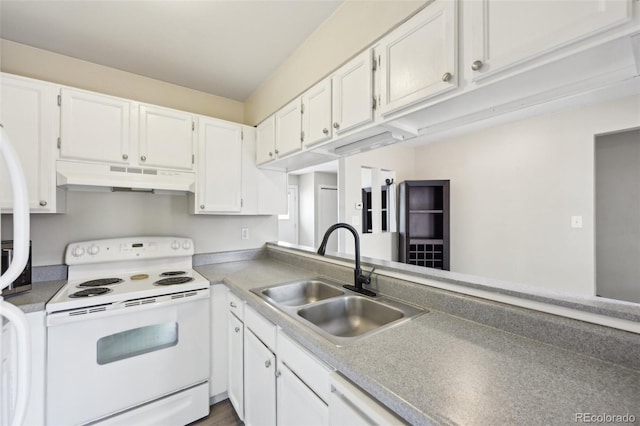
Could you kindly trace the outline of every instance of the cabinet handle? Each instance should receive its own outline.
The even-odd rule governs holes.
[[[200,207],[201,210],[204,210],[205,206],[206,205],[201,204]]]
[[[271,152],[269,152],[269,156],[272,157],[273,157],[273,153]]]
[[[333,126],[335,129],[339,129],[340,125],[338,122],[334,122],[333,125]]]
[[[42,199],[39,203],[39,205],[43,207],[47,205],[47,201],[43,200]]]
[[[276,155],[280,153],[279,152],[276,148],[275,153]]]
[[[471,68],[472,70],[476,71],[480,70],[483,66],[483,62],[479,60],[477,60],[472,63]]]
[[[449,72],[447,72],[442,75],[442,80],[443,82],[447,82],[451,79],[453,75]]]
[[[277,370],[275,373],[275,377],[278,378],[282,375],[281,374],[280,370]]]
[[[266,362],[265,360],[265,367],[268,368],[271,366],[271,360],[267,360]]]
[[[326,135],[330,134],[329,133],[329,130],[327,128],[323,128],[322,132]]]
[[[128,159],[128,155],[127,154],[123,154],[122,157],[123,160],[127,160]]]
[[[233,302],[234,301],[230,302],[230,306],[233,308],[235,308],[238,306]]]
[[[140,157],[141,161],[146,161],[147,157],[146,159],[146,155],[145,157],[144,155]]]
[[[239,327],[235,327],[234,331],[237,333],[241,330],[240,329]]]

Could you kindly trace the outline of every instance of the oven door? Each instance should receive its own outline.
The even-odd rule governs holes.
[[[47,319],[48,340],[47,425],[77,425],[103,418],[207,381],[209,374],[209,289],[186,293],[139,300],[108,307],[102,306],[50,314]]]

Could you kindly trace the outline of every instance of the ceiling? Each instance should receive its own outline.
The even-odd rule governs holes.
[[[330,0],[254,0],[160,1],[156,0],[136,1],[68,1],[50,0],[46,1],[0,0],[0,37],[12,41],[216,95],[244,102],[277,68],[343,1]]]

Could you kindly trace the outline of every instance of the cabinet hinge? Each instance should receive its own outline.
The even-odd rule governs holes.
[[[195,164],[195,156],[196,155],[192,154],[192,164]]]
[[[372,98],[372,109],[375,110],[377,109],[377,99],[375,95]]]
[[[61,106],[61,100],[62,102],[61,95],[57,95],[57,105],[60,106]]]
[[[376,55],[374,55],[372,63],[372,71],[377,71],[377,62],[375,56]]]
[[[244,203],[242,197],[240,201],[242,202],[240,203],[241,205],[242,208]]]
[[[244,139],[244,133],[242,128],[241,130],[241,141],[245,140]]]
[[[57,139],[57,148],[60,149],[61,147],[61,139],[59,136]]]
[[[301,104],[301,114],[304,114],[305,107],[304,104]]]
[[[195,131],[195,122],[192,121],[192,131]]]
[[[304,141],[305,134],[304,131],[301,131],[301,135],[300,138],[301,142],[305,142]]]

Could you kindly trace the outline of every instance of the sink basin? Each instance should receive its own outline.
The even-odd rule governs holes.
[[[346,346],[362,338],[400,324],[428,311],[384,296],[373,298],[365,297],[342,287],[342,284],[322,278],[311,279],[251,289],[251,291],[298,322],[308,327],[338,346]]]
[[[309,280],[280,285],[264,289],[260,292],[265,296],[279,304],[287,306],[300,306],[335,297],[340,296],[345,294],[345,292],[337,288],[317,280]]]
[[[349,296],[333,300],[326,303],[317,304],[298,310],[298,315],[330,334],[334,336],[349,337],[358,336],[405,317],[403,312],[387,305],[382,304],[360,296]]]

